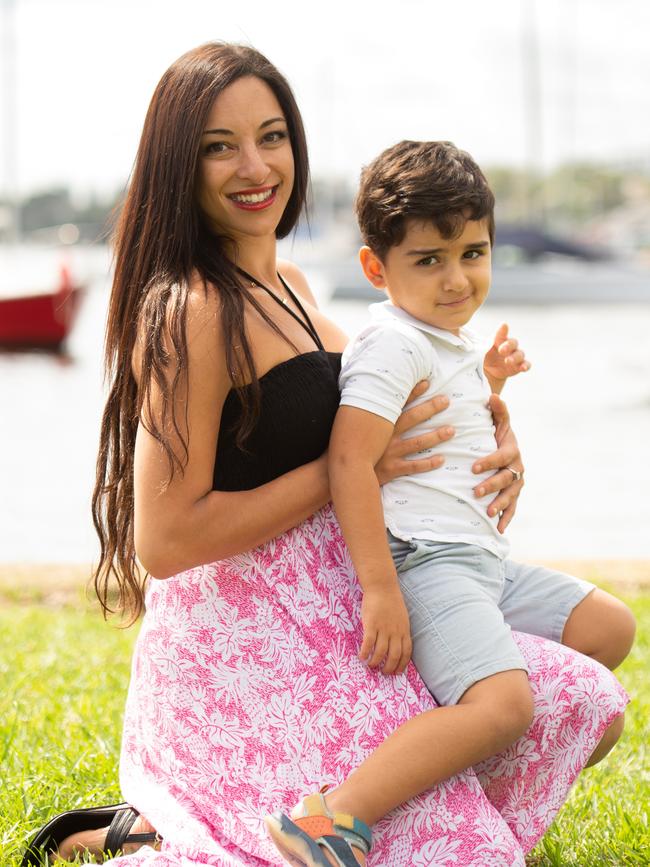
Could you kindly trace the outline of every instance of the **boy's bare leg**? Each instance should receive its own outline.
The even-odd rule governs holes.
[[[613,671],[627,656],[632,646],[635,634],[636,626],[634,615],[625,604],[610,594],[598,588],[590,593],[574,608],[566,622],[562,636],[562,643],[594,659]]]
[[[397,806],[444,780],[484,759],[505,749],[527,730],[533,719],[533,701],[526,673],[520,670],[511,670],[494,675],[479,682],[466,691],[456,706],[438,708],[419,715],[405,723],[383,742],[341,786],[325,795],[329,810],[349,813],[372,825]],[[359,855],[359,864],[364,863]]]

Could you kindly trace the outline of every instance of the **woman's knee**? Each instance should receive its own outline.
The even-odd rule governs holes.
[[[630,651],[635,637],[636,623],[633,613],[623,601],[597,588],[578,604],[566,622],[562,638],[562,643],[596,660],[610,669],[616,668],[626,657]]]
[[[618,741],[624,729],[625,713],[618,715],[606,730],[586,763],[585,767],[589,767],[598,763],[608,754]]]

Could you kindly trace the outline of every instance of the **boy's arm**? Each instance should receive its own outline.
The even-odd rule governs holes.
[[[499,328],[495,336],[493,344],[486,354],[484,360],[484,370],[492,392],[500,395],[507,378],[529,370],[531,366],[530,362],[525,359],[525,354],[519,347],[517,340],[508,336],[509,327],[505,322]]]
[[[336,416],[331,437],[328,459],[331,491],[335,509],[363,591],[362,616],[364,635],[359,656],[374,668],[384,660],[383,673],[401,673],[407,666],[411,653],[411,644],[409,620],[386,535],[380,488],[373,468],[384,451],[395,427],[391,422],[370,412],[350,406],[340,406]]]

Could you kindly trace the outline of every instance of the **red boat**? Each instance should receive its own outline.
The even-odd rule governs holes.
[[[34,348],[53,350],[60,349],[71,329],[77,314],[83,293],[83,287],[73,284],[68,267],[61,267],[59,286],[54,292],[5,298],[0,297],[0,347],[13,349]]]

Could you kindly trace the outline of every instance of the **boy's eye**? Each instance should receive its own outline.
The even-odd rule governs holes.
[[[438,262],[437,256],[428,256],[421,259],[416,262],[416,265],[426,266],[434,264]]]
[[[472,260],[476,259],[484,255],[483,251],[479,250],[469,250],[464,254],[464,258]]]

